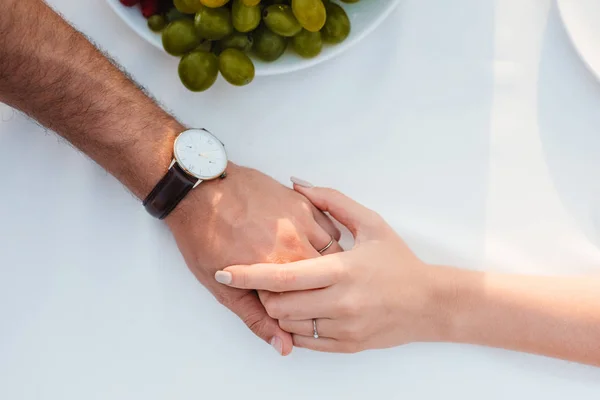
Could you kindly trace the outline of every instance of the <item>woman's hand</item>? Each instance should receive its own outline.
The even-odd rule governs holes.
[[[532,353],[600,366],[600,278],[596,276],[530,276],[466,270],[428,265],[419,260],[385,222],[375,213],[339,193],[328,189],[297,186],[294,187],[323,211],[327,211],[350,230],[356,239],[355,247],[350,251],[282,265],[260,264],[249,266],[232,266],[216,273],[216,280],[229,286],[245,289],[261,289],[269,291],[262,299],[268,314],[278,320],[281,328],[293,334],[293,341],[296,346],[331,352],[355,352],[367,349],[390,347],[416,341],[436,341],[466,343]],[[313,319],[316,319],[319,338],[313,338]]]
[[[443,274],[443,269],[427,265],[418,259],[379,215],[334,190],[295,185],[295,189],[304,195],[318,208],[329,213],[352,232],[356,246],[350,251],[282,265],[264,264],[231,266],[215,274],[218,281],[234,288],[266,290],[270,292],[261,298],[269,315],[278,320],[281,328],[292,333],[295,346],[330,352],[355,352],[367,349],[390,347],[416,341],[438,340],[444,325],[444,314],[440,308],[436,285]],[[315,318],[319,337],[313,338],[313,320]]]

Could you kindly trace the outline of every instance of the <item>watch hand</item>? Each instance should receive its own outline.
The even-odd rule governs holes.
[[[214,152],[218,152],[221,150],[211,150],[213,151],[209,151],[198,154],[203,157],[206,157],[206,154]]]

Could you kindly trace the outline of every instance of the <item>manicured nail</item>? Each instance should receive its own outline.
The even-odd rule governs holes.
[[[311,188],[315,186],[311,184],[311,183],[296,177],[292,177],[290,178],[293,183],[299,186],[307,188]]]
[[[271,339],[270,343],[272,347],[276,350],[278,354],[282,355],[283,347],[282,349],[283,345],[282,341],[279,337],[275,336]]]
[[[224,271],[217,271],[215,275],[215,277],[216,281],[222,284],[229,285],[232,281],[232,275],[230,272]]]

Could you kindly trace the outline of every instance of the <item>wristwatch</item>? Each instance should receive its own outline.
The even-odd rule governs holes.
[[[228,161],[224,146],[221,141],[205,129],[189,129],[179,134],[174,142],[173,151],[174,156],[167,172],[143,201],[143,206],[154,218],[165,219],[185,197],[189,192],[204,181],[225,178]]]

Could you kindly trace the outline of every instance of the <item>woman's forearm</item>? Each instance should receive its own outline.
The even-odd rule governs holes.
[[[452,290],[454,299],[448,303],[452,310],[451,325],[447,333],[449,341],[481,345],[537,354],[600,366],[600,277],[538,277],[455,270],[453,281],[455,286]]]

